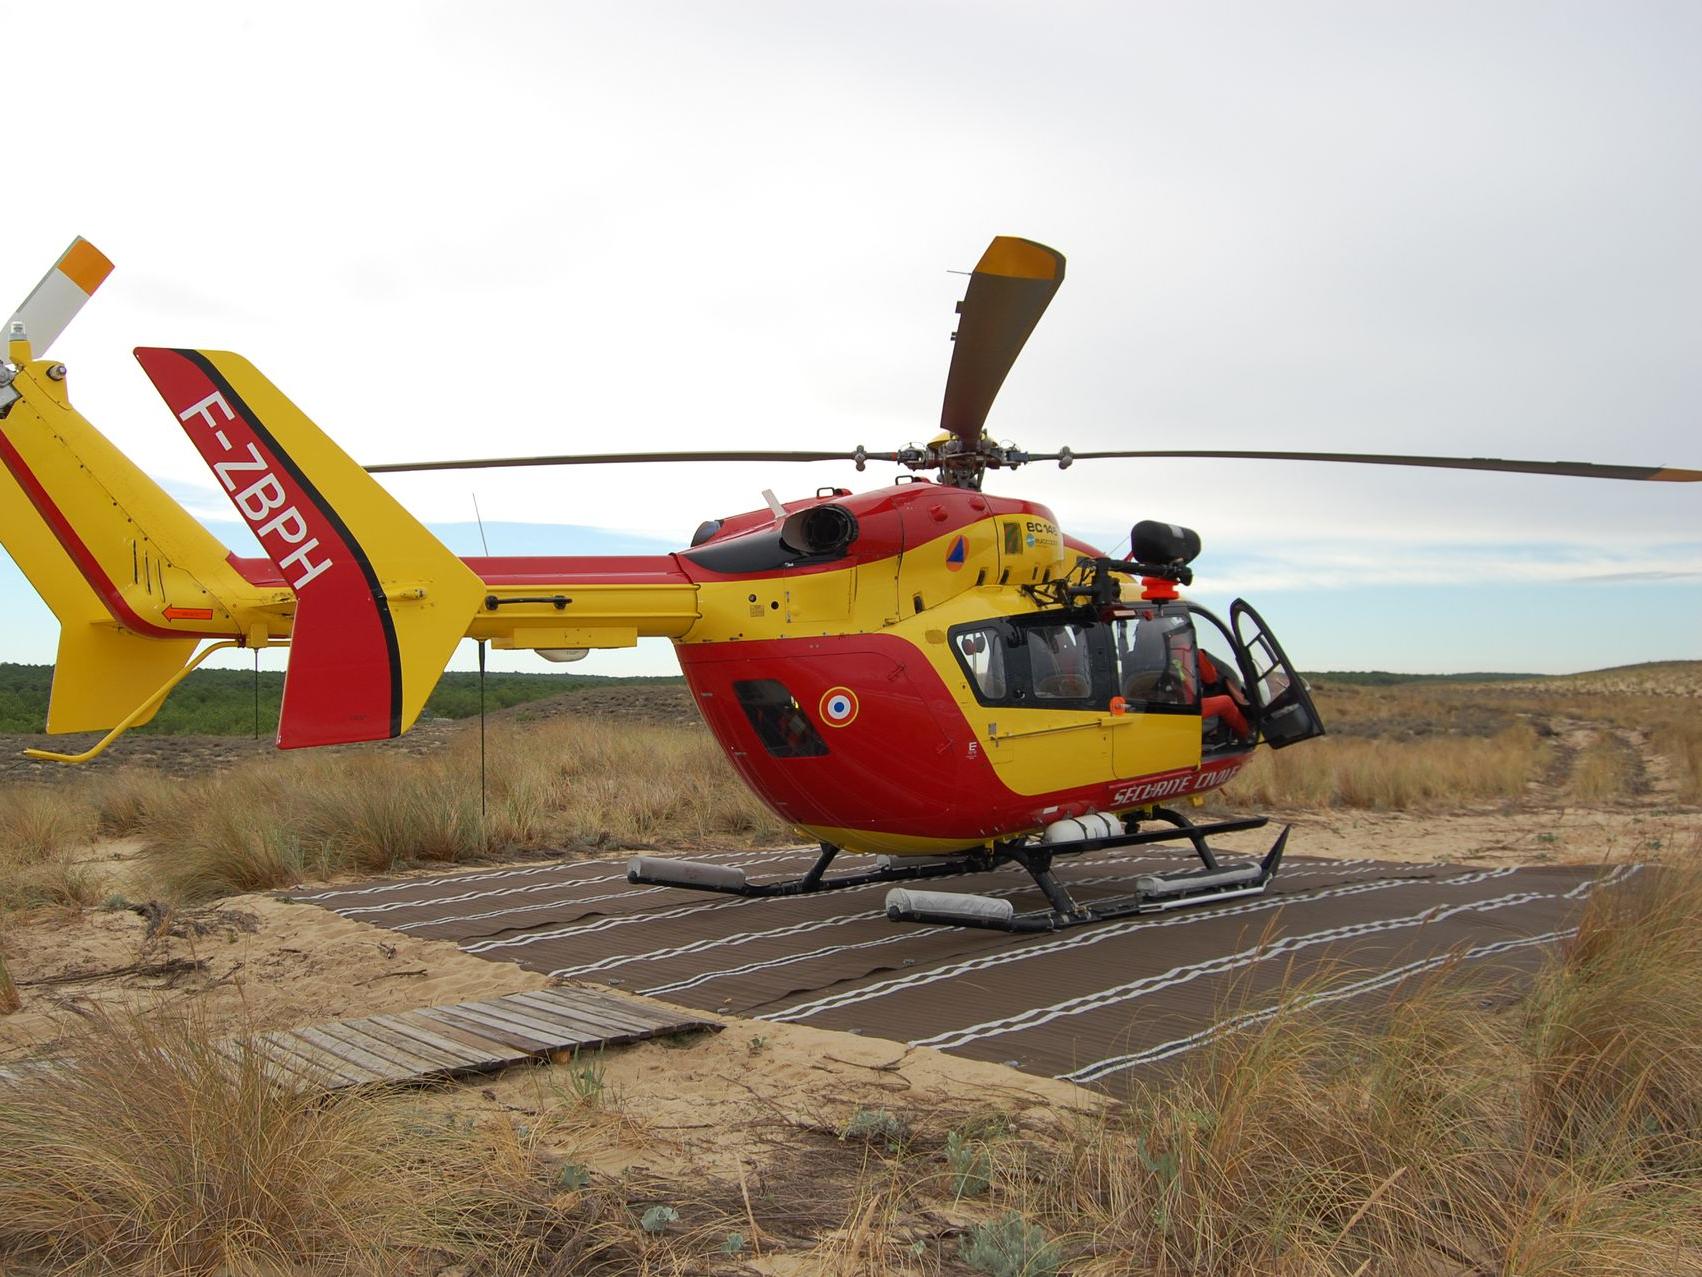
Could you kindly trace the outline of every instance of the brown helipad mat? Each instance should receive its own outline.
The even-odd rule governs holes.
[[[886,921],[880,884],[804,897],[747,899],[626,883],[623,860],[583,861],[389,881],[295,895],[357,920],[455,942],[463,949],[567,978],[598,981],[691,1007],[857,1032],[1009,1063],[1029,1071],[1110,1085],[1130,1070],[1177,1058],[1268,1007],[1284,980],[1316,979],[1328,998],[1368,997],[1448,961],[1516,971],[1536,965],[1546,947],[1565,937],[1599,873],[1579,867],[1471,869],[1291,856],[1265,895],[1036,936]],[[1080,900],[1126,893],[1135,875],[1190,863],[1182,852],[1144,847],[1086,855],[1063,864],[1058,875]],[[1011,897],[1020,911],[1043,904],[1025,874],[1012,868],[929,883],[930,887]],[[796,875],[814,859],[813,848],[709,857],[760,877]],[[864,858],[843,856],[836,869],[864,868]]]
[[[271,1079],[288,1088],[317,1091],[380,1083],[394,1083],[488,1071],[528,1059],[700,1029],[717,1029],[721,1026],[661,1005],[588,988],[562,987],[406,1012],[327,1022],[299,1028],[255,1034],[245,1041]],[[27,1061],[0,1067],[0,1085],[51,1079],[77,1064],[73,1061]],[[241,1039],[223,1039],[214,1046],[236,1066],[243,1058]]]

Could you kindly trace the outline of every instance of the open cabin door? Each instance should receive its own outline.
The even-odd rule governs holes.
[[[1243,600],[1237,598],[1230,607],[1230,623],[1245,673],[1250,679],[1250,691],[1259,708],[1259,725],[1267,743],[1275,750],[1325,734],[1323,724],[1303,682],[1257,612]]]

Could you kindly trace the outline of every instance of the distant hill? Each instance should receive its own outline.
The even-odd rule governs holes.
[[[1658,661],[1559,675],[1524,673],[1476,672],[1441,674],[1408,674],[1383,671],[1335,671],[1303,672],[1303,677],[1311,684],[1333,684],[1339,686],[1389,686],[1420,683],[1443,684],[1479,684],[1536,683],[1559,689],[1604,688],[1621,691],[1632,690],[1646,682],[1656,687],[1671,684],[1674,679],[1691,683],[1702,677],[1702,661]]]
[[[175,735],[249,735],[255,731],[255,675],[249,671],[204,669],[193,672],[175,689],[152,723],[138,731]],[[492,711],[580,690],[631,685],[684,685],[681,677],[607,677],[559,673],[493,673],[486,675],[486,707]],[[0,733],[41,733],[44,729],[53,666],[0,663]],[[479,713],[478,673],[456,671],[445,674],[427,704],[422,718],[467,718]],[[282,672],[263,671],[259,676],[259,730],[262,735],[275,734],[283,683]]]
[[[1302,676],[1310,683],[1323,683],[1358,686],[1386,686],[1415,683],[1499,683],[1540,679],[1550,676],[1530,673],[1475,672],[1442,674],[1411,674],[1372,670],[1368,671],[1302,671]]]

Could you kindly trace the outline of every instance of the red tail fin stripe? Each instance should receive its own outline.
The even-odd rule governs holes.
[[[386,598],[366,553],[340,516],[250,406],[204,354],[193,350],[138,348],[135,355],[298,600],[277,743],[290,748],[400,735],[403,680],[399,646]]]

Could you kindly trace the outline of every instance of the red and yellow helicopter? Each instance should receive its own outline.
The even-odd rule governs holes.
[[[0,540],[61,622],[47,730],[109,734],[85,754],[30,753],[61,762],[81,762],[154,713],[180,678],[216,649],[289,646],[278,746],[290,748],[390,738],[409,730],[462,638],[565,660],[657,635],[671,640],[703,718],[743,778],[776,812],[821,843],[821,859],[799,880],[754,883],[729,866],[637,857],[629,879],[750,896],[792,895],[876,882],[908,883],[1015,863],[1034,876],[1048,907],[1019,914],[1005,898],[897,888],[887,897],[890,917],[1036,931],[1261,892],[1279,867],[1287,830],[1260,861],[1220,860],[1209,835],[1264,825],[1263,818],[1197,824],[1162,804],[1225,784],[1260,742],[1281,749],[1324,732],[1304,684],[1252,606],[1236,600],[1225,619],[1181,596],[1201,541],[1190,529],[1147,520],[1134,526],[1126,559],[1069,538],[1046,506],[982,491],[986,471],[1112,457],[1236,457],[1478,469],[1630,480],[1699,481],[1702,472],[1667,468],[1386,455],[1190,450],[1032,453],[993,443],[983,428],[996,394],[1064,277],[1064,257],[1039,243],[1001,236],[981,256],[961,304],[938,439],[893,451],[634,453],[357,465],[244,357],[215,350],[137,348],[141,365],[266,553],[264,560],[236,557],[71,407],[65,368],[45,353],[112,267],[92,245],[77,239],[12,317],[0,378]],[[911,473],[871,493],[821,488],[814,496],[701,524],[687,549],[659,557],[455,557],[371,476],[409,470],[602,463],[821,460],[893,463]],[[1181,837],[1192,842],[1200,867],[1141,877],[1127,896],[1080,905],[1050,872],[1060,855]],[[840,850],[878,854],[874,868],[829,876]]]

